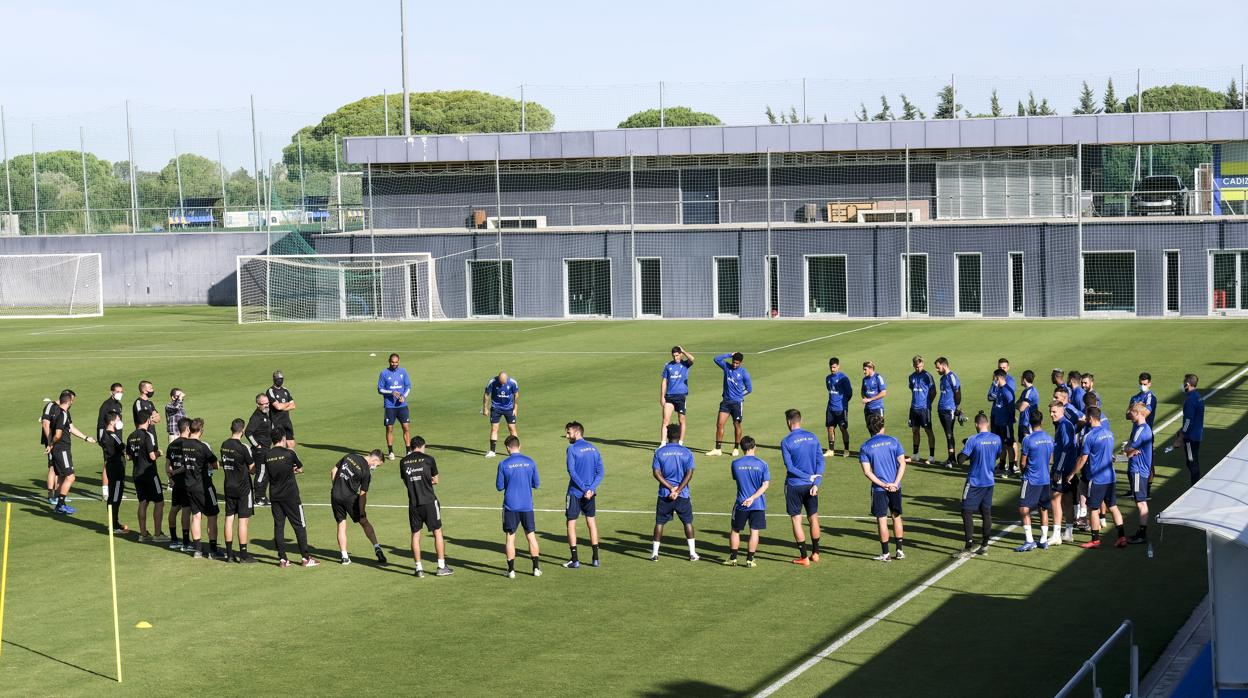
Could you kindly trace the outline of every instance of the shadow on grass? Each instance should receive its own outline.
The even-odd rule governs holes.
[[[18,648],[73,669],[105,679],[111,682],[116,682],[115,677],[109,676],[101,673],[78,665],[45,653],[7,639],[2,642],[12,647]]]
[[[747,695],[742,692],[733,690],[723,686],[695,680],[673,680],[644,690],[639,694],[648,698],[682,698],[688,696],[710,696],[731,697]]]

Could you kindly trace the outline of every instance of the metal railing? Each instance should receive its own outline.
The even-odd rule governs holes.
[[[1063,698],[1072,695],[1083,679],[1091,677],[1093,698],[1101,698],[1102,692],[1098,675],[1098,664],[1105,656],[1125,635],[1128,639],[1129,653],[1129,697],[1139,698],[1139,647],[1135,644],[1133,625],[1130,620],[1124,620],[1114,633],[1105,641],[1058,692],[1054,698]]]

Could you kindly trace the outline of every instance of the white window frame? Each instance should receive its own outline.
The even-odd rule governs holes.
[[[1080,258],[1080,277],[1082,281],[1080,285],[1079,306],[1081,313],[1090,315],[1094,317],[1123,318],[1133,318],[1138,316],[1139,310],[1139,280],[1137,270],[1138,256],[1136,250],[1124,249],[1111,249],[1099,250],[1082,250]],[[1131,272],[1135,275],[1133,285],[1133,311],[1129,312],[1123,311],[1111,311],[1087,310],[1085,306],[1084,291],[1086,287],[1086,257],[1090,254],[1130,254],[1132,259]]]
[[[652,260],[658,262],[659,266],[660,286],[660,305],[663,306],[662,297],[662,258],[658,256],[640,256],[635,258],[634,272],[635,284],[635,294],[634,302],[637,309],[637,317],[643,319],[659,319],[663,318],[662,309],[659,315],[645,314],[642,311],[642,295],[643,291],[642,286],[641,262]]]
[[[982,252],[956,252],[954,256],[954,266],[953,273],[954,279],[953,289],[954,313],[955,317],[975,318],[984,316],[985,297],[983,292],[984,286],[984,279],[983,256]],[[979,257],[979,271],[980,309],[979,313],[971,312],[964,312],[960,310],[960,296],[961,292],[960,283],[960,272],[959,257]]]
[[[924,252],[912,252],[908,254],[903,252],[900,257],[901,263],[900,286],[899,290],[901,303],[900,304],[902,317],[912,316],[927,317],[931,316],[931,274],[929,254]],[[927,312],[910,311],[911,300],[909,293],[910,273],[911,273],[909,257],[925,257],[925,289],[927,300]]]
[[[1248,250],[1240,249],[1209,249],[1208,253],[1207,294],[1207,311],[1210,316],[1220,316],[1237,317],[1248,316],[1248,310],[1240,308],[1245,291],[1244,288],[1243,261],[1241,257],[1248,254]],[[1231,254],[1236,256],[1235,268],[1237,297],[1231,300],[1231,308],[1216,310],[1213,306],[1214,277],[1213,270],[1213,262],[1215,254]]]
[[[849,285],[848,254],[804,254],[803,259],[803,317],[844,319],[848,317],[849,303],[848,289]],[[833,313],[829,312],[817,313],[810,311],[810,275],[809,262],[810,258],[840,258],[845,260],[845,285],[846,313]]]
[[[567,318],[590,319],[608,319],[613,317],[615,311],[614,302],[614,272],[610,257],[575,257],[573,258],[562,258],[563,264],[563,288],[562,292],[563,308],[563,316]],[[609,297],[612,301],[610,315],[593,314],[575,315],[570,313],[569,280],[570,262],[578,261],[608,261],[608,285]],[[514,266],[513,268],[513,281],[514,279]]]
[[[1026,313],[1026,293],[1025,289],[1026,281],[1026,256],[1024,252],[1016,250],[1007,252],[1008,293],[1009,299],[1008,315],[1012,317],[1024,317]],[[1019,257],[1022,269],[1019,289],[1022,311],[1015,311],[1014,269],[1013,264],[1015,254]],[[981,288],[982,286],[982,266],[981,268]]]
[[[471,319],[506,318],[515,318],[516,312],[514,288],[515,280],[515,261],[511,258],[505,258],[501,260],[480,259],[474,260],[465,260],[466,285],[466,316]],[[500,298],[500,315],[478,315],[473,313],[473,299],[472,295],[473,281],[472,272],[473,264],[492,263],[496,264],[500,261],[510,263],[513,272],[512,301],[513,312],[510,316],[505,314],[505,299]]]
[[[1181,314],[1182,305],[1182,254],[1180,249],[1163,249],[1162,262],[1162,316],[1177,316]],[[1174,253],[1177,259],[1177,270],[1176,289],[1170,289],[1168,258],[1169,253]],[[1179,308],[1175,310],[1170,310],[1168,301],[1171,290],[1175,290]],[[1210,303],[1212,303],[1212,297],[1210,293]],[[1209,260],[1212,264],[1212,255]],[[1212,283],[1212,275],[1209,282]]]
[[[742,269],[740,255],[716,255],[712,257],[712,272],[711,276],[712,284],[712,317],[728,319],[741,317],[740,311],[742,306],[741,300],[741,273]],[[736,259],[738,267],[738,314],[719,313],[719,304],[718,264],[720,259]]]

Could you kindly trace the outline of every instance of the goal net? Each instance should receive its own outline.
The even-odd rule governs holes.
[[[237,284],[238,322],[243,323],[268,322],[336,322],[445,319],[438,294],[434,260],[429,253],[382,253],[374,254],[242,256],[237,257]]]
[[[101,260],[100,253],[83,254],[54,254],[0,255],[0,318],[58,318],[97,317],[103,315]]]

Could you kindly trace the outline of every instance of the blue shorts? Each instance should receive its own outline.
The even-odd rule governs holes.
[[[570,493],[566,495],[566,507],[565,514],[567,520],[572,521],[577,519],[582,515],[593,518],[596,514],[596,503],[597,499],[596,492],[594,498],[574,497]]]
[[[838,427],[849,428],[845,410],[837,411],[827,408],[825,416],[825,427],[829,428]]]
[[[738,423],[742,422],[743,416],[743,402],[734,402],[726,400],[722,400],[719,407],[719,413],[730,415],[734,423]]]
[[[401,424],[410,424],[410,418],[409,407],[406,405],[398,407],[384,407],[384,426],[390,426],[397,422]]]
[[[490,423],[495,424],[499,423],[501,419],[505,419],[508,424],[516,424],[515,407],[507,411],[501,411],[491,407],[490,414]]]
[[[1102,504],[1108,507],[1116,506],[1116,493],[1113,483],[1107,484],[1102,484],[1090,483],[1087,496],[1087,505],[1090,509],[1099,509]]]
[[[1131,493],[1135,502],[1146,502],[1150,500],[1150,485],[1148,476],[1141,473],[1130,472],[1128,476]]]
[[[1019,507],[1031,510],[1051,511],[1052,490],[1050,484],[1037,485],[1029,483],[1024,480],[1020,487],[1020,494]]]
[[[883,409],[874,410],[870,408],[864,408],[864,420],[869,419],[870,415],[874,412],[878,413],[882,416],[885,414]],[[873,404],[879,404],[878,403],[871,403]]]
[[[664,396],[664,401],[669,404],[673,405],[675,413],[683,415],[686,414],[686,405],[685,405],[687,394],[669,394]]]
[[[743,530],[748,522],[749,528],[753,531],[761,531],[766,529],[766,514],[764,509],[743,509],[738,505],[734,505],[731,523],[732,531],[739,533]]]
[[[813,485],[791,486],[785,485],[786,513],[790,516],[799,516],[804,511],[808,516],[817,514],[819,506],[818,495],[810,495],[810,490]]]
[[[679,517],[680,521],[685,524],[693,524],[693,511],[690,498],[679,497],[675,500],[671,500],[665,497],[659,497],[656,506],[656,524],[665,524],[671,520],[674,514]]]
[[[994,421],[991,426],[991,433],[998,436],[1002,441],[1004,445],[1010,445],[1014,443],[1015,437],[1014,422],[996,422]]]
[[[511,534],[515,533],[518,527],[523,527],[525,533],[531,533],[535,531],[535,519],[533,510],[520,512],[512,511],[504,508],[502,512],[503,524],[503,529],[504,533]]]
[[[909,411],[909,419],[908,417],[909,426],[913,428],[930,428],[932,424],[931,419],[931,413],[929,408],[921,408],[911,407]]]
[[[894,516],[902,516],[902,501],[900,489],[895,492],[881,491],[873,489],[871,493],[871,515],[876,518],[884,518],[888,516],[890,512]]]
[[[964,489],[961,506],[962,511],[974,511],[986,508],[991,508],[993,496],[993,486],[981,487],[970,486],[968,482]]]

